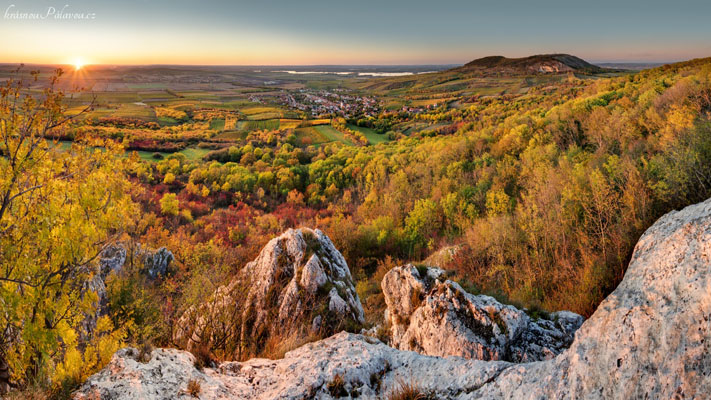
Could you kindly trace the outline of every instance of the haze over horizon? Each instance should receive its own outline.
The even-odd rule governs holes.
[[[491,55],[517,57],[547,53],[569,53],[594,63],[617,62],[672,62],[711,55],[711,25],[705,22],[711,11],[711,3],[697,0],[682,0],[672,7],[661,1],[648,1],[580,3],[572,7],[569,2],[550,0],[535,3],[514,1],[497,2],[453,0],[435,3],[417,0],[381,2],[367,0],[360,3],[313,1],[295,2],[283,1],[211,1],[203,2],[156,0],[149,3],[133,0],[118,3],[103,1],[0,0],[0,34],[4,39],[0,63],[70,64],[79,60],[86,64],[131,65],[424,65],[462,64],[476,58]]]

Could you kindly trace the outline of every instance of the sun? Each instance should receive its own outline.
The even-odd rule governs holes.
[[[77,58],[76,60],[75,58],[73,65],[74,63],[75,70],[78,71],[82,69],[84,67],[85,63],[81,59]]]

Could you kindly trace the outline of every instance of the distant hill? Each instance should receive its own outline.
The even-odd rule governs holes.
[[[550,85],[568,78],[568,74],[573,74],[579,78],[594,78],[629,73],[630,70],[606,68],[601,67],[569,54],[546,54],[519,58],[508,58],[501,56],[491,56],[478,59],[458,67],[436,72],[394,77],[376,78],[363,82],[361,88],[391,94],[413,93],[419,96],[429,93],[446,93],[451,96],[462,95],[492,95],[525,93],[528,87],[543,85]]]
[[[501,56],[491,56],[477,59],[468,63],[461,67],[453,69],[462,72],[479,72],[486,75],[491,74],[508,74],[506,75],[561,73],[571,72],[592,73],[612,72],[613,70],[602,68],[589,63],[582,59],[568,54],[547,54],[543,55],[537,55],[521,58],[508,58]]]

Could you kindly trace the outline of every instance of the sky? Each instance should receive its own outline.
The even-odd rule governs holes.
[[[666,62],[711,56],[711,0],[644,1],[632,0],[521,0],[314,0],[239,0],[227,1],[193,0],[0,0],[0,62],[66,64],[77,61],[92,64],[290,65],[347,65],[462,64],[476,58],[491,55],[515,57],[546,53],[569,53],[593,62]]]

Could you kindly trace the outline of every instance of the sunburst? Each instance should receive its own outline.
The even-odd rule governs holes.
[[[78,58],[74,60],[73,65],[74,65],[75,71],[77,71],[81,70],[84,66],[85,64],[83,60],[79,58]]]

